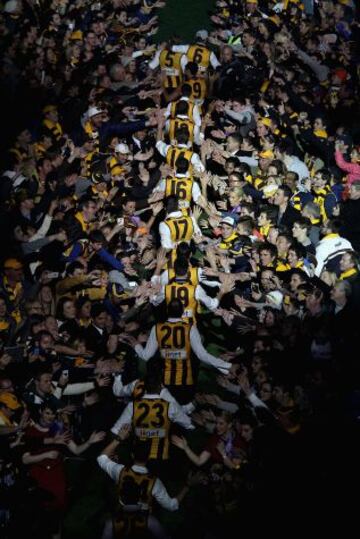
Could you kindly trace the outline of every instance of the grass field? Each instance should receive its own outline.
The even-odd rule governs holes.
[[[160,42],[167,39],[177,33],[182,39],[182,43],[187,43],[192,41],[197,30],[210,28],[209,10],[212,10],[215,4],[215,0],[167,0],[166,7],[160,10],[159,17],[159,31],[155,38],[156,42]]]

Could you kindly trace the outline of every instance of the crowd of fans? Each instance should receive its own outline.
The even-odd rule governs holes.
[[[31,111],[8,130],[17,130],[1,158],[0,394],[0,531],[5,539],[29,532],[41,538],[156,536],[219,538],[275,500],[285,508],[305,488],[309,505],[343,475],[334,462],[349,430],[354,433],[360,412],[357,321],[360,313],[360,263],[359,7],[351,0],[218,0],[211,17],[212,31],[199,30],[191,44],[175,35],[167,42],[155,44],[161,0],[75,0],[8,0],[1,11],[2,101]],[[80,521],[81,502],[87,503],[96,484],[103,502],[92,512],[93,521],[68,525],[72,511]]]

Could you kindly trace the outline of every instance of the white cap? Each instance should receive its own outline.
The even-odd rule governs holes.
[[[229,216],[226,217],[220,221],[220,227],[222,224],[226,224],[232,227],[236,226],[235,225],[235,219],[233,217]]]
[[[128,145],[123,143],[120,143],[115,146],[115,152],[123,154],[129,154],[130,152]]]
[[[276,184],[271,183],[271,184],[266,185],[263,189],[263,193],[266,198],[272,197],[276,192],[277,191],[279,186]]]
[[[9,1],[5,3],[3,10],[6,13],[13,13],[17,11],[17,10],[20,6],[18,0],[9,0]]]
[[[208,38],[208,34],[209,35],[207,30],[203,29],[196,32],[195,37],[200,39],[200,40],[204,41]]]
[[[283,295],[280,291],[276,290],[270,292],[266,294],[266,302],[269,306],[274,308],[278,310],[281,310],[283,301]]]
[[[90,107],[87,112],[88,119],[89,118],[91,118],[99,114],[102,114],[103,112],[102,110],[96,107]]]

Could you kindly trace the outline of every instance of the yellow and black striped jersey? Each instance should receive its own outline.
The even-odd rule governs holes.
[[[174,243],[179,243],[183,241],[187,242],[191,240],[194,232],[194,225],[191,217],[185,213],[185,210],[182,210],[183,214],[179,217],[169,217],[163,222],[169,227],[171,239]]]
[[[133,424],[135,435],[141,441],[145,441],[150,440],[151,444],[149,459],[167,459],[169,454],[169,431],[170,427],[169,410],[169,402],[160,398],[148,398],[144,397],[134,401],[133,406]]]
[[[169,135],[170,141],[176,140],[176,135],[178,130],[180,129],[188,132],[188,141],[192,143],[194,142],[195,130],[195,124],[188,120],[183,120],[179,118],[175,118],[170,120],[169,125]]]
[[[196,290],[196,286],[186,281],[174,280],[165,286],[165,298],[166,304],[169,304],[171,300],[176,299],[180,300],[183,305],[184,309],[182,318],[187,319],[194,318],[196,315],[198,304],[195,295]]]
[[[167,197],[173,195],[177,196],[179,200],[179,207],[180,209],[189,207],[192,200],[193,178],[187,178],[167,177],[165,181],[165,196]]]
[[[197,63],[201,71],[207,70],[210,64],[210,54],[211,54],[210,50],[205,47],[198,44],[190,46],[187,52],[187,57],[189,61]]]
[[[170,88],[174,89],[179,87],[182,83],[182,76],[181,61],[182,53],[170,51],[165,49],[160,53],[159,62],[161,70],[165,75],[165,78],[163,84],[165,88]]]
[[[168,322],[156,324],[156,332],[160,354],[164,361],[164,378],[163,380],[165,385],[192,385],[194,381],[191,359],[191,349],[190,336],[191,324],[185,321]]]
[[[185,148],[171,147],[167,150],[166,157],[166,163],[169,165],[173,168],[175,168],[178,157],[181,156],[185,158],[189,163],[190,165],[193,154],[193,151]],[[193,166],[189,165],[189,172],[191,172],[192,167]]]

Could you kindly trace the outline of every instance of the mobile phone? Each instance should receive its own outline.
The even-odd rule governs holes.
[[[120,226],[124,225],[125,220],[123,220],[125,219],[121,217],[116,219],[117,224],[122,225]]]
[[[47,272],[47,277],[51,279],[56,278],[58,278],[59,274],[59,272],[49,272],[48,274]]]
[[[260,288],[258,283],[252,283],[251,286],[251,290],[256,293],[259,293],[260,292]]]

